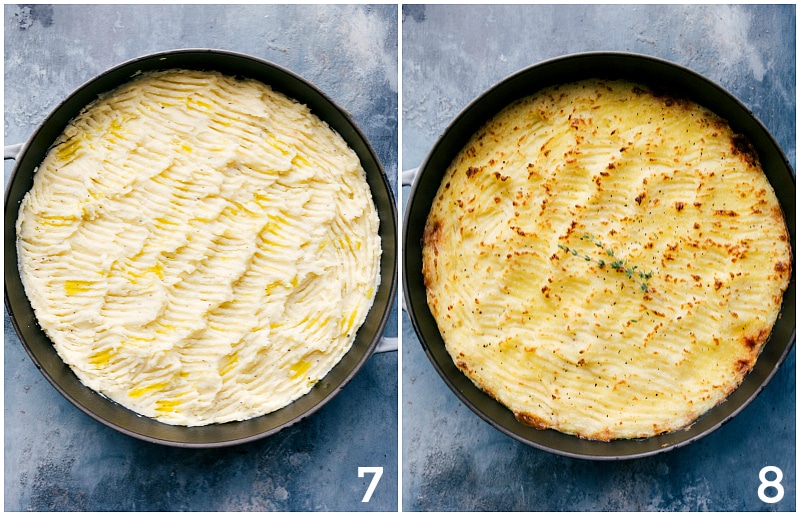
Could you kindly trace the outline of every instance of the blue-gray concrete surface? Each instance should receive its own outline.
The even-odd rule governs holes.
[[[5,510],[174,510],[393,511],[397,509],[397,353],[376,354],[340,395],[310,418],[263,441],[219,450],[179,450],[136,441],[96,423],[64,400],[32,365],[4,314],[5,461]],[[758,399],[731,422],[696,444],[656,457],[618,463],[568,459],[530,448],[491,428],[460,403],[440,379],[422,351],[406,315],[402,321],[403,510],[682,510],[796,510],[796,379],[795,350]],[[705,74],[734,93],[757,114],[778,140],[794,167],[796,157],[795,6],[606,6],[410,6],[403,6],[403,169],[417,166],[449,121],[479,93],[519,68],[562,54],[590,50],[627,50],[666,58]],[[397,173],[397,6],[8,6],[4,8],[5,58],[5,144],[24,141],[55,104],[81,83],[117,63],[150,52],[182,47],[224,48],[263,57],[295,71],[318,86],[349,111],[373,143],[391,178]],[[783,470],[784,500],[769,506],[758,499],[758,471],[768,464]],[[357,477],[357,466],[383,466],[385,472],[369,504],[360,502],[370,479]],[[385,335],[397,335],[393,317]],[[5,163],[6,180],[13,165]]]
[[[373,355],[347,387],[318,413],[271,437],[249,444],[214,450],[193,450],[170,448],[138,441],[103,426],[76,409],[51,387],[30,361],[4,313],[4,449],[5,511],[203,510],[208,511],[396,511],[398,507],[398,352]],[[144,54],[177,48],[218,48],[254,55],[288,68],[319,87],[350,113],[371,141],[390,178],[397,178],[398,41],[398,10],[396,5],[305,5],[301,6],[153,5],[127,6],[5,5],[4,9],[5,67],[4,144],[24,142],[57,103],[84,82],[112,66]],[[361,502],[373,475],[357,476],[359,467],[383,467],[383,474],[369,502]],[[396,307],[384,335],[398,335]],[[7,182],[13,163],[6,161],[5,176]]]
[[[619,462],[595,462],[561,457],[526,446],[492,428],[462,404],[439,377],[423,351],[405,313],[402,319],[402,506],[404,511],[520,510],[537,511],[735,511],[796,510],[796,380],[795,349],[762,394],[736,418],[711,435],[678,450],[648,458]],[[509,74],[540,61],[569,53],[604,50],[629,51],[664,58],[688,67],[724,86],[755,112],[779,142],[794,168],[796,159],[796,6],[695,5],[561,5],[505,6],[405,5],[402,9],[402,170],[417,167],[447,125],[471,100]],[[767,504],[758,499],[760,469],[769,465],[782,468],[784,496],[779,503]],[[410,190],[403,188],[404,202]]]

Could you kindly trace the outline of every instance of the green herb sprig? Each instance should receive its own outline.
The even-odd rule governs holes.
[[[590,262],[594,261],[600,269],[604,269],[607,265],[613,270],[624,273],[628,278],[636,281],[639,285],[640,292],[648,293],[648,281],[653,275],[653,271],[645,272],[638,270],[638,265],[628,266],[626,261],[615,256],[615,252],[613,248],[607,247],[600,241],[596,239],[593,235],[586,233],[580,239],[592,243],[603,251],[610,261],[608,262],[603,258],[594,258],[586,253],[581,256],[585,261]],[[560,244],[557,246],[564,251],[575,256],[580,256],[579,251]]]

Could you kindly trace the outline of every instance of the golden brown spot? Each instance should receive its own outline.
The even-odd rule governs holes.
[[[742,135],[735,135],[731,140],[733,154],[737,156],[745,163],[749,166],[758,166],[759,161],[758,159],[758,155],[751,143]]]
[[[751,334],[746,334],[741,338],[745,346],[752,351],[756,349],[760,345],[764,343],[767,339],[769,335],[769,329],[765,328],[761,328],[755,335]]]
[[[791,271],[791,264],[788,262],[782,261],[778,261],[775,265],[774,270],[779,273],[787,273]]]
[[[433,222],[426,225],[423,235],[423,247],[432,247],[435,255],[438,255],[439,247],[439,243],[442,237],[442,228],[440,222],[437,220],[433,220]]]
[[[514,416],[518,421],[524,425],[542,430],[547,429],[549,425],[543,419],[533,415],[515,412]]]

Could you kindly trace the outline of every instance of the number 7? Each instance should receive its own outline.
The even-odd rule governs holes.
[[[383,467],[358,467],[358,477],[362,478],[367,473],[373,473],[374,475],[371,480],[366,492],[361,502],[369,502],[374,491],[383,472]]]

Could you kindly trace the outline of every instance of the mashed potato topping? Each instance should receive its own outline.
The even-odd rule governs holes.
[[[304,106],[257,81],[236,79],[211,72],[173,70],[143,75],[94,102],[70,123],[38,168],[33,187],[21,203],[17,229],[21,277],[37,318],[60,355],[85,385],[137,412],[169,424],[193,426],[247,419],[277,410],[308,392],[349,350],[373,300],[379,281],[380,240],[378,218],[359,158],[338,135]]]
[[[525,424],[600,440],[646,437],[684,427],[727,397],[752,369],[778,315],[791,274],[792,252],[781,208],[751,146],[721,119],[701,106],[626,82],[592,80],[552,87],[513,103],[478,131],[448,168],[431,208],[424,233],[423,268],[429,305],[454,363],[478,386],[505,405]]]

